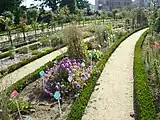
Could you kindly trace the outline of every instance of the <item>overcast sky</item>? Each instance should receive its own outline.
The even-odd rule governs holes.
[[[37,4],[38,2],[33,1],[35,0],[24,0],[23,5],[26,5],[28,8],[30,5],[31,4]],[[88,0],[90,3],[95,4],[95,0]]]

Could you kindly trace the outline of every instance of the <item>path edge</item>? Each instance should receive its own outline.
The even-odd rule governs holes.
[[[79,96],[74,102],[71,107],[71,110],[67,117],[67,120],[81,120],[84,113],[86,107],[90,99],[92,92],[93,92],[96,85],[96,83],[100,76],[104,68],[106,63],[112,54],[121,43],[127,38],[131,35],[138,31],[143,29],[147,27],[148,26],[145,26],[141,27],[129,33],[125,33],[127,34],[124,36],[111,46],[112,47],[108,49],[107,52],[105,52],[101,60],[97,63],[96,68],[97,69],[94,69],[92,73],[90,79],[89,77],[88,83],[86,87],[80,91],[80,95]]]
[[[156,111],[155,106],[153,101],[153,97],[151,92],[149,88],[147,77],[147,74],[145,70],[144,64],[142,60],[142,46],[145,39],[149,31],[150,30],[146,30],[141,36],[137,42],[135,47],[134,56],[134,71],[134,98],[135,106],[136,120],[156,120]]]

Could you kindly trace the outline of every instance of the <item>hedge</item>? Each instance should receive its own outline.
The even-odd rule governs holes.
[[[4,77],[5,75],[10,73],[20,68],[29,63],[34,61],[35,60],[40,58],[50,53],[59,49],[59,47],[53,47],[55,48],[53,48],[50,50],[48,50],[37,55],[32,57],[19,62],[20,63],[14,64],[5,69],[1,70],[0,69],[0,74],[1,74],[0,78]],[[64,44],[60,46],[60,48],[64,47],[67,45],[65,44]]]
[[[143,33],[143,34],[140,38],[136,44],[134,58],[134,92],[135,100],[136,114],[137,120],[156,120],[156,110],[154,105],[153,98],[152,94],[149,88],[147,76],[147,74],[145,70],[144,64],[142,60],[142,45],[146,36],[148,32],[149,31],[147,31]]]
[[[71,110],[69,114],[68,115],[67,120],[81,120],[84,113],[84,112],[89,100],[90,100],[90,97],[93,91],[97,81],[101,74],[101,73],[103,70],[105,66],[105,65],[109,58],[119,45],[127,38],[134,33],[144,28],[146,28],[146,26],[139,28],[129,33],[128,33],[123,37],[115,43],[113,44],[111,48],[108,49],[106,53],[105,52],[101,60],[97,63],[96,67],[97,68],[93,70],[93,71],[86,87],[80,91],[80,95],[79,96],[74,102],[71,107]]]

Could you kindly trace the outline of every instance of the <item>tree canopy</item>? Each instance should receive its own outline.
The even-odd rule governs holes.
[[[18,6],[19,8],[19,6],[23,0],[0,0],[0,14],[4,12],[5,11],[9,11],[13,12],[13,10],[15,10]]]
[[[54,11],[58,9],[58,5],[60,1],[61,0],[36,0],[34,1],[38,1],[42,2],[41,5],[43,7],[48,7],[52,9],[52,11]]]
[[[41,6],[44,7],[48,7],[52,9],[52,11],[54,11],[58,10],[58,7],[63,8],[65,6],[67,6],[69,9],[71,13],[75,13],[77,7],[79,9],[89,8],[89,2],[86,0],[36,0],[34,1],[38,1],[42,2]]]

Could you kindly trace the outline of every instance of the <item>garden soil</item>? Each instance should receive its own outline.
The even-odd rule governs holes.
[[[70,111],[71,106],[73,101],[74,100],[69,98],[67,99],[63,99],[63,101],[61,103],[61,107],[62,113],[60,117],[60,115],[58,103],[59,102],[51,100],[51,98],[49,97],[44,96],[43,92],[44,93],[42,85],[42,81],[43,80],[39,79],[38,80],[30,84],[26,87],[25,87],[23,91],[21,92],[19,97],[23,99],[25,101],[29,101],[33,105],[34,109],[31,109],[31,113],[28,115],[32,117],[32,120],[64,120],[66,119],[68,114]],[[23,115],[24,117],[25,119],[25,115]]]

